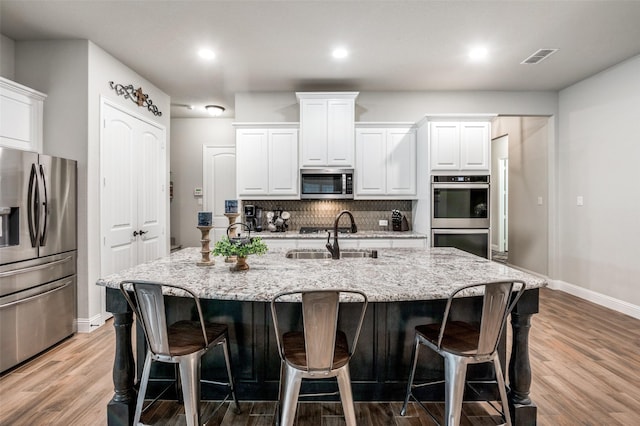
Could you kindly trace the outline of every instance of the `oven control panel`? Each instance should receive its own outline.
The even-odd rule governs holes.
[[[465,175],[461,176],[441,175],[436,175],[432,176],[432,183],[489,183],[490,176],[486,175]]]

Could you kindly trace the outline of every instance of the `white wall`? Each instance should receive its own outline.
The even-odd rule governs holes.
[[[202,163],[203,146],[226,146],[235,145],[235,131],[232,125],[233,120],[218,118],[185,118],[183,119],[172,119],[171,136],[171,169],[174,188],[174,197],[171,203],[171,236],[175,238],[176,243],[186,247],[200,246],[201,233],[196,227],[197,221],[197,212],[203,209],[198,203],[199,198],[193,196],[194,187],[203,187],[202,179],[203,175]]]
[[[563,90],[559,94],[558,199],[559,212],[558,263],[552,274],[560,280],[559,285],[567,290],[603,303],[617,304],[619,309],[627,309],[628,313],[640,318],[640,248],[640,190],[638,184],[638,166],[640,162],[640,55]],[[584,196],[584,206],[576,206],[577,196]]]
[[[418,122],[426,115],[433,114],[462,113],[493,113],[507,115],[540,115],[549,116],[557,114],[557,92],[502,92],[361,92],[356,99],[356,121],[373,122],[379,121]],[[263,93],[238,93],[235,98],[236,122],[299,122],[299,107],[294,92],[265,92]]]
[[[0,76],[1,76],[10,80],[15,81],[15,68],[14,64],[15,50],[15,41],[1,34],[0,35]]]
[[[99,115],[100,95],[128,109],[143,114],[134,103],[119,96],[109,86],[109,81],[141,87],[164,114],[158,118],[147,112],[149,118],[170,129],[170,99],[167,95],[94,44],[86,40],[59,40],[55,41],[17,41],[15,55],[16,81],[47,94],[44,109],[44,153],[78,160],[78,331],[89,331],[92,325],[102,321],[103,289],[96,286],[95,282],[100,276],[100,241],[99,166],[99,146],[100,124]],[[167,234],[167,249],[169,238]]]

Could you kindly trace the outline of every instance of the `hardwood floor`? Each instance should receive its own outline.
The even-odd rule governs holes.
[[[533,316],[530,338],[530,352],[533,377],[531,396],[538,407],[538,425],[639,425],[640,397],[640,321],[558,291],[542,289],[540,300],[540,314]],[[111,371],[114,354],[114,334],[112,324],[108,323],[91,334],[77,334],[43,355],[0,377],[0,425],[72,425],[106,425],[106,406],[113,393]],[[421,426],[435,424],[422,410],[412,404],[406,417],[399,417],[401,402],[387,403],[356,403],[357,424],[367,426]],[[275,406],[274,402],[241,402],[243,411],[238,415],[225,404],[210,420],[209,425],[272,425]],[[340,403],[300,403],[298,410],[298,426],[344,425]],[[171,401],[165,401],[155,405],[144,414],[143,423],[166,425],[185,424],[181,406]],[[466,403],[464,407],[462,425],[492,425],[498,423],[494,412],[483,403]],[[214,407],[214,403],[204,403],[203,414],[206,419]],[[443,404],[430,404],[436,412],[442,413]]]

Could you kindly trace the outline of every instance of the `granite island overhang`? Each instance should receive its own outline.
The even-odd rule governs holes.
[[[378,249],[378,258],[322,259],[287,259],[285,249],[275,249],[262,256],[248,256],[249,271],[231,272],[223,258],[217,257],[215,266],[199,267],[195,264],[200,258],[200,248],[187,248],[160,259],[137,266],[98,280],[96,284],[107,287],[107,311],[113,313],[116,330],[116,358],[114,366],[115,394],[108,411],[110,424],[122,421],[136,405],[133,387],[134,366],[131,339],[132,314],[117,287],[122,280],[146,280],[170,283],[187,287],[200,296],[207,320],[228,323],[235,379],[240,398],[246,400],[277,400],[279,363],[269,306],[270,299],[281,290],[343,288],[363,290],[368,296],[370,302],[351,370],[354,399],[368,401],[399,401],[403,399],[409,367],[415,325],[439,320],[447,297],[457,287],[468,284],[509,279],[523,280],[527,285],[527,290],[512,313],[513,347],[509,367],[510,400],[513,404],[512,416],[517,424],[526,424],[536,417],[535,408],[529,397],[531,378],[528,354],[528,334],[531,316],[538,312],[538,290],[547,284],[544,279],[453,248],[397,249]],[[443,366],[438,356],[426,361],[422,377],[432,377],[442,373]],[[479,315],[479,298],[469,297],[459,301],[468,305],[466,320],[472,320]],[[211,363],[203,363],[203,375],[209,378],[223,373],[216,356]],[[308,384],[312,392],[333,391],[332,383],[318,382]],[[138,357],[138,377],[144,356],[144,338],[136,341]],[[479,368],[469,372],[471,377],[486,377],[491,369]],[[506,366],[506,339],[504,335],[500,347],[502,365]],[[425,399],[442,400],[442,390],[425,393]],[[169,380],[174,370],[164,371],[160,367],[156,376]],[[181,310],[180,297],[175,297],[169,309]],[[215,399],[216,395],[203,388],[203,398]]]

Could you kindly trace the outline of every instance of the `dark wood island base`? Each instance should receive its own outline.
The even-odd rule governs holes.
[[[376,302],[369,305],[359,343],[353,359],[351,375],[355,401],[403,401],[409,368],[414,328],[416,324],[438,319],[442,312],[445,300],[426,300],[406,302]],[[231,348],[238,395],[241,400],[276,400],[278,391],[279,363],[268,302],[259,302],[202,299],[203,309],[208,320],[227,323],[229,327]],[[132,424],[137,394],[134,386],[135,370],[140,377],[145,352],[144,339],[136,339],[138,362],[133,359],[132,336],[133,315],[118,289],[107,287],[107,310],[113,314],[116,339],[116,347],[113,371],[114,395],[107,408],[108,425]],[[530,398],[531,376],[528,345],[528,339],[532,315],[538,312],[539,288],[533,288],[525,292],[511,315],[512,339],[511,357],[508,364],[508,384],[513,425],[536,425],[537,408]],[[440,357],[426,355],[417,373],[424,378],[441,377],[443,368]],[[224,368],[216,357],[203,359],[202,378],[213,379],[224,376]],[[478,298],[463,298],[458,302],[468,304],[468,319],[479,315]],[[173,369],[161,365],[151,376],[167,382],[173,378]],[[319,381],[306,384],[311,392],[333,391],[336,385]],[[469,370],[469,378],[488,378],[492,370],[481,365]],[[435,387],[424,392],[424,400],[443,401],[442,389]],[[500,348],[502,366],[506,366],[506,338],[503,337]],[[173,298],[171,308],[175,313],[183,309],[180,298]],[[202,391],[202,399],[216,399],[217,395],[205,387]],[[495,389],[487,388],[481,391],[494,395]],[[141,330],[136,330],[136,336],[142,336]],[[349,321],[348,309],[344,321]],[[150,393],[154,393],[154,387],[150,386]]]

